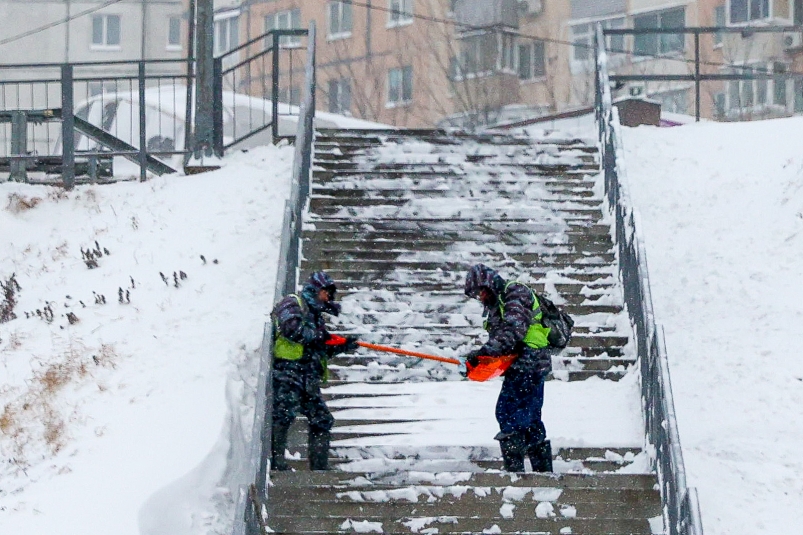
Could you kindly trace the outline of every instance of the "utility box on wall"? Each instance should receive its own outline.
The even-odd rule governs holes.
[[[658,102],[642,98],[627,97],[616,101],[613,103],[618,108],[620,125],[631,127],[641,125],[648,125],[659,126],[661,111],[661,106]]]

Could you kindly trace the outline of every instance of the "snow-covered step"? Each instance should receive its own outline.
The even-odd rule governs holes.
[[[482,219],[478,217],[463,218],[451,217],[399,216],[390,219],[378,217],[363,217],[357,220],[351,217],[330,217],[322,218],[311,212],[304,220],[304,231],[348,229],[359,230],[422,230],[428,233],[451,232],[463,229],[474,230],[485,228],[489,233],[502,232],[528,233],[533,232],[556,232],[564,230],[568,233],[586,231],[592,234],[610,233],[610,226],[600,223],[574,222],[545,219],[513,217]]]

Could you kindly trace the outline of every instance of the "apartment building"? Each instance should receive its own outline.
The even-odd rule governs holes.
[[[306,27],[315,19],[318,31],[318,108],[410,128],[440,125],[472,126],[586,107],[593,102],[594,72],[593,34],[597,22],[608,28],[669,28],[687,26],[728,26],[746,29],[739,33],[702,34],[699,38],[700,73],[764,72],[803,73],[800,33],[774,34],[749,33],[750,26],[800,24],[803,19],[803,0],[374,0],[350,1],[252,0],[239,5],[242,41],[274,28]],[[700,86],[700,112],[703,117],[730,120],[783,116],[803,111],[803,82],[792,80],[708,81]],[[624,74],[693,74],[696,41],[692,34],[608,36],[609,64],[614,72]],[[616,90],[616,96],[641,95],[660,101],[665,110],[693,114],[696,102],[694,84],[688,81],[633,82]],[[298,101],[301,86],[281,87],[282,99]]]
[[[113,3],[102,0],[0,0],[0,35],[5,43],[0,46],[3,63],[45,63],[180,58],[186,54],[187,15],[183,0],[123,0]]]
[[[179,75],[186,72],[186,64],[178,60],[186,56],[188,23],[183,0],[122,0],[112,3],[100,0],[0,0],[0,108],[40,108],[61,105],[61,85],[52,81],[61,78],[59,68],[3,68],[2,64],[49,64],[99,62],[119,62],[158,59],[173,59],[177,62],[148,66],[149,75]],[[86,65],[76,68],[75,76],[83,81],[74,83],[74,96],[77,102],[103,92],[131,90],[132,86],[120,80],[137,75],[137,65],[133,63],[118,63],[99,66]],[[43,82],[18,84],[20,80]]]

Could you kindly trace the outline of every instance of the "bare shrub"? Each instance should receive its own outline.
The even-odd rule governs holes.
[[[5,398],[14,397],[2,407],[0,414],[0,431],[8,443],[8,451],[13,451],[14,457],[11,462],[17,469],[24,470],[31,464],[30,459],[35,458],[37,445],[47,447],[53,456],[65,447],[69,439],[69,422],[80,422],[75,413],[68,417],[61,393],[66,388],[80,385],[94,374],[92,370],[102,367],[114,368],[119,355],[112,344],[103,344],[95,350],[86,347],[81,343],[70,340],[68,349],[59,357],[52,361],[42,363],[28,384],[28,389],[21,394],[10,389],[0,392]],[[99,382],[99,392],[107,388]]]
[[[16,409],[10,404],[6,404],[3,411],[0,415],[0,432],[10,436],[16,425]]]
[[[0,290],[2,290],[2,295],[3,299],[0,303],[0,323],[4,323],[16,319],[17,316],[14,311],[17,301],[16,296],[17,292],[21,291],[21,287],[16,280],[14,273],[5,282],[0,279]]]
[[[34,378],[41,386],[42,393],[48,395],[53,395],[70,382],[74,374],[77,375],[77,368],[73,362],[66,362],[62,363],[54,363],[49,365],[44,372]]]
[[[32,209],[42,202],[41,197],[27,197],[18,193],[10,193],[8,196],[8,201],[6,209],[10,212],[16,214]]]
[[[67,191],[61,187],[52,187],[48,189],[47,197],[50,201],[56,202],[68,199],[69,195]]]
[[[45,412],[44,425],[44,430],[43,437],[45,442],[50,448],[53,454],[57,453],[64,447],[65,433],[65,425],[63,420],[54,409],[50,408]]]

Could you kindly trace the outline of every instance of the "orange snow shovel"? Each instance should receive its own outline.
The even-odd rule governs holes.
[[[500,357],[482,356],[478,357],[480,363],[476,366],[472,366],[466,362],[467,374],[467,378],[473,381],[482,382],[502,375],[517,357],[514,355],[505,355]],[[397,348],[358,341],[357,345],[369,349],[442,362],[456,365],[460,365],[461,361],[457,359],[444,357],[411,351]]]

